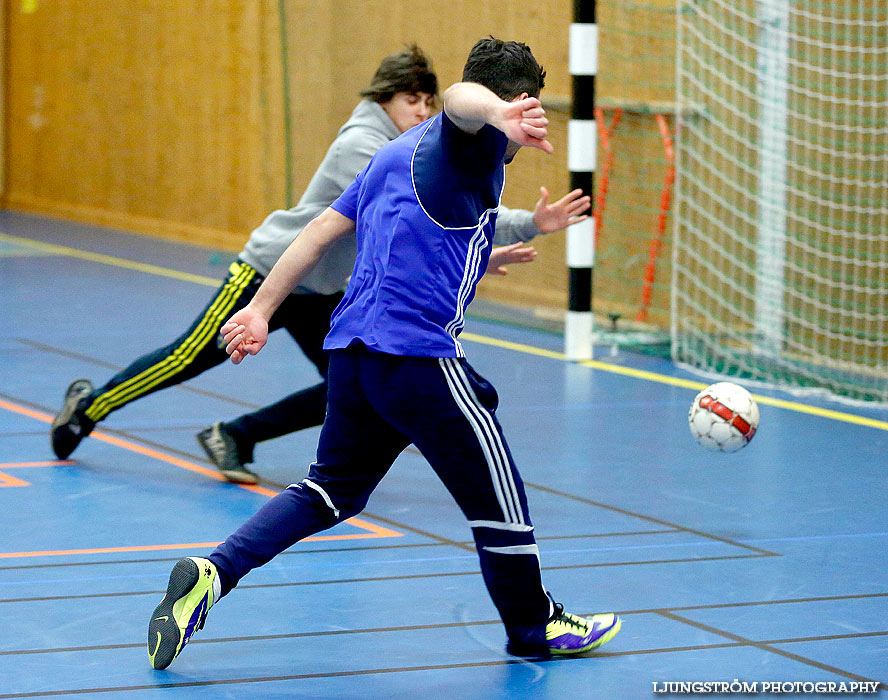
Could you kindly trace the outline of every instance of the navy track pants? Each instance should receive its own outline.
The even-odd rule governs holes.
[[[263,564],[298,541],[359,513],[398,455],[411,443],[419,449],[456,501],[471,526],[485,583],[512,642],[538,644],[543,641],[551,606],[541,581],[539,555],[528,510],[524,486],[495,415],[498,398],[494,387],[474,371],[464,359],[403,357],[371,352],[361,346],[330,352],[328,407],[318,446],[317,461],[311,465],[307,478],[272,499],[209,556],[220,572],[223,596],[250,570]]]

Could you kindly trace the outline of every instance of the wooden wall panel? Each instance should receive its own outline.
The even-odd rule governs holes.
[[[381,57],[416,41],[432,59],[442,88],[460,79],[466,54],[478,38],[488,35],[527,42],[548,72],[545,100],[561,105],[567,104],[571,81],[567,69],[567,38],[572,4],[563,0],[535,8],[503,0],[454,0],[448,3],[369,0],[338,4],[349,11],[339,13],[326,43],[319,43],[313,24],[300,20],[301,12],[289,12],[291,36],[298,36],[306,48],[307,60],[318,61],[315,51],[330,59],[328,87],[332,86],[329,108],[323,110],[331,119],[326,125],[318,124],[318,135],[324,134],[324,148],[354,106],[361,88],[368,84]],[[541,255],[532,266],[513,266],[508,277],[482,281],[478,297],[524,306],[558,310],[565,308],[567,291],[563,235],[557,234],[534,241]],[[507,186],[504,201],[508,206],[532,208],[538,197],[539,185],[546,185],[555,196],[565,193],[568,187],[566,130],[567,114],[550,111],[552,140],[557,152],[551,156],[525,150],[507,170]],[[315,165],[297,175],[298,191],[308,182]],[[307,95],[298,88],[293,90],[294,115]],[[296,85],[310,76],[293,76]],[[287,2],[288,10],[303,3]],[[320,160],[323,148],[314,162]]]
[[[35,12],[26,15],[9,6],[10,103],[8,109],[9,141],[7,205],[211,244],[230,244],[230,237],[242,238],[268,207],[262,175],[264,127],[260,87],[263,80],[263,4],[250,0],[90,2],[83,0],[40,1]]]
[[[37,0],[35,13],[22,14],[20,0],[6,2],[8,17],[9,98],[6,111],[8,129],[6,206],[238,251],[251,230],[273,209],[297,198],[383,56],[414,40],[431,55],[443,87],[460,78],[464,58],[475,40],[489,34],[526,41],[549,72],[543,100],[562,109],[550,111],[554,155],[523,151],[508,170],[505,203],[531,208],[543,184],[557,197],[568,188],[565,108],[570,90],[568,35],[572,2],[559,0],[537,6],[503,0],[453,0],[447,3],[406,0],[285,0],[282,26],[278,0]],[[563,235],[557,234],[535,242],[541,254],[539,261],[482,285],[479,295],[526,306],[563,308],[567,297]],[[282,30],[289,50],[286,75],[281,60]],[[291,182],[286,182],[288,142]]]

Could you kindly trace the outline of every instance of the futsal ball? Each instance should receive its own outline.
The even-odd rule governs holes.
[[[725,452],[735,452],[746,446],[755,435],[759,421],[759,412],[757,404],[751,394],[741,386],[730,382],[718,382],[707,387],[696,396],[690,408],[688,419],[691,433],[698,443],[711,450]]]

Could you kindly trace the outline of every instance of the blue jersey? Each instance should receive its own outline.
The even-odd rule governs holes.
[[[457,338],[464,325],[464,313],[487,266],[504,179],[504,159],[508,138],[489,124],[473,135],[459,130],[443,112],[408,131],[379,150],[369,164],[331,207],[356,222],[358,255],[344,298],[333,314],[325,349],[339,349],[360,342],[369,349],[396,355],[439,357],[464,357],[464,351]]]

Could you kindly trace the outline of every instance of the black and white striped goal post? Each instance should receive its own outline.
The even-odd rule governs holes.
[[[572,94],[571,115],[568,124],[568,165],[571,189],[579,188],[594,198],[594,178],[597,154],[597,129],[594,116],[595,100],[595,79],[598,61],[598,27],[596,21],[596,0],[574,0],[574,21],[570,24],[569,43],[569,68],[572,79]],[[594,217],[590,217],[584,221],[569,227],[566,236],[566,260],[569,271],[569,298],[565,321],[565,354],[568,360],[592,359],[593,353],[593,335],[594,327],[592,305],[593,277],[595,252]]]

